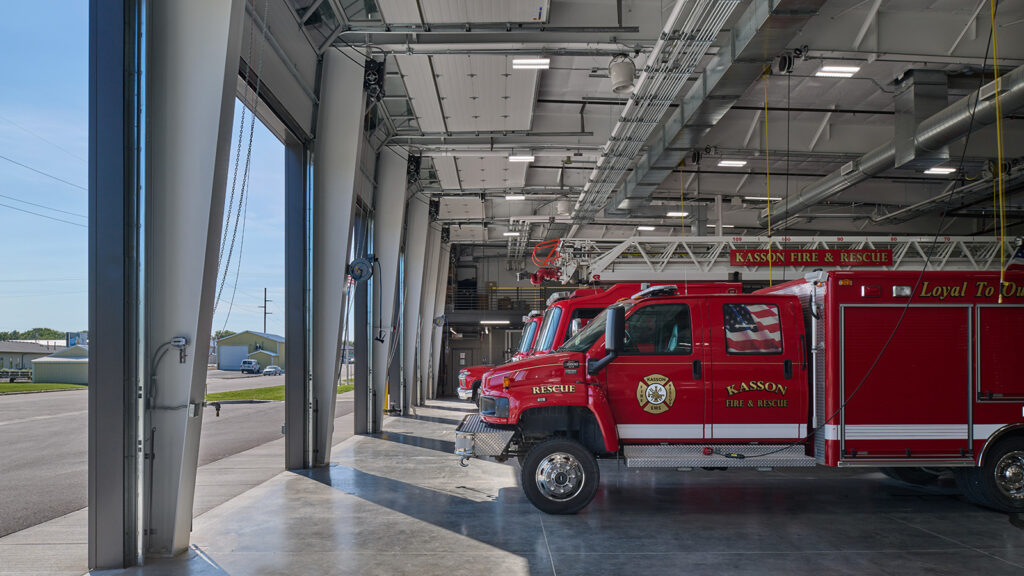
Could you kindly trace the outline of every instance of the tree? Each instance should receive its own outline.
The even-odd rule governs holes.
[[[16,330],[8,331],[0,331],[0,340],[63,340],[66,336],[65,332],[58,331],[50,328],[43,328],[35,328],[22,332]]]
[[[213,334],[213,338],[215,341],[236,334],[236,332],[230,330],[222,329],[223,330],[218,330]]]

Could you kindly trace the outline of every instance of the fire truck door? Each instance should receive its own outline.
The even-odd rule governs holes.
[[[716,439],[795,440],[807,435],[807,376],[803,360],[802,325],[796,321],[784,326],[779,304],[750,301],[709,302],[708,314],[711,363],[708,436]]]
[[[624,353],[607,367],[607,394],[620,439],[625,442],[662,440],[669,441],[704,439],[704,414],[705,394],[702,370],[704,360],[703,329],[700,300],[682,302],[656,303],[637,308],[626,320]]]

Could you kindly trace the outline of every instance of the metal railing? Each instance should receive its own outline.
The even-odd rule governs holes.
[[[571,286],[531,286],[527,287],[494,287],[481,291],[469,289],[457,289],[449,291],[446,301],[446,310],[513,311],[520,311],[525,314],[531,310],[542,310],[546,308],[546,301],[552,293],[576,289]]]

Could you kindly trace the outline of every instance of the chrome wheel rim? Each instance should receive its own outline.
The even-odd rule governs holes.
[[[1024,451],[1013,451],[1005,455],[997,462],[994,472],[996,485],[1003,494],[1015,500],[1024,501]]]
[[[583,487],[585,479],[585,474],[582,466],[578,459],[568,453],[556,452],[545,457],[538,465],[535,476],[536,485],[541,494],[548,499],[555,501],[562,501],[570,499],[579,494]]]

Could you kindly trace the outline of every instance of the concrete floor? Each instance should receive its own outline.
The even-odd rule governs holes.
[[[180,558],[152,561],[146,567],[112,572],[117,575],[220,574],[503,574],[930,574],[1024,574],[1024,532],[1010,524],[1006,515],[968,505],[949,484],[921,490],[890,481],[874,470],[835,470],[682,472],[626,470],[612,461],[601,464],[602,486],[594,502],[579,515],[556,517],[537,512],[521,494],[515,466],[482,461],[460,469],[453,454],[452,431],[470,405],[440,400],[418,410],[418,418],[387,418],[384,435],[352,437],[335,448],[331,468],[302,473],[284,472],[196,519],[191,549]]]

